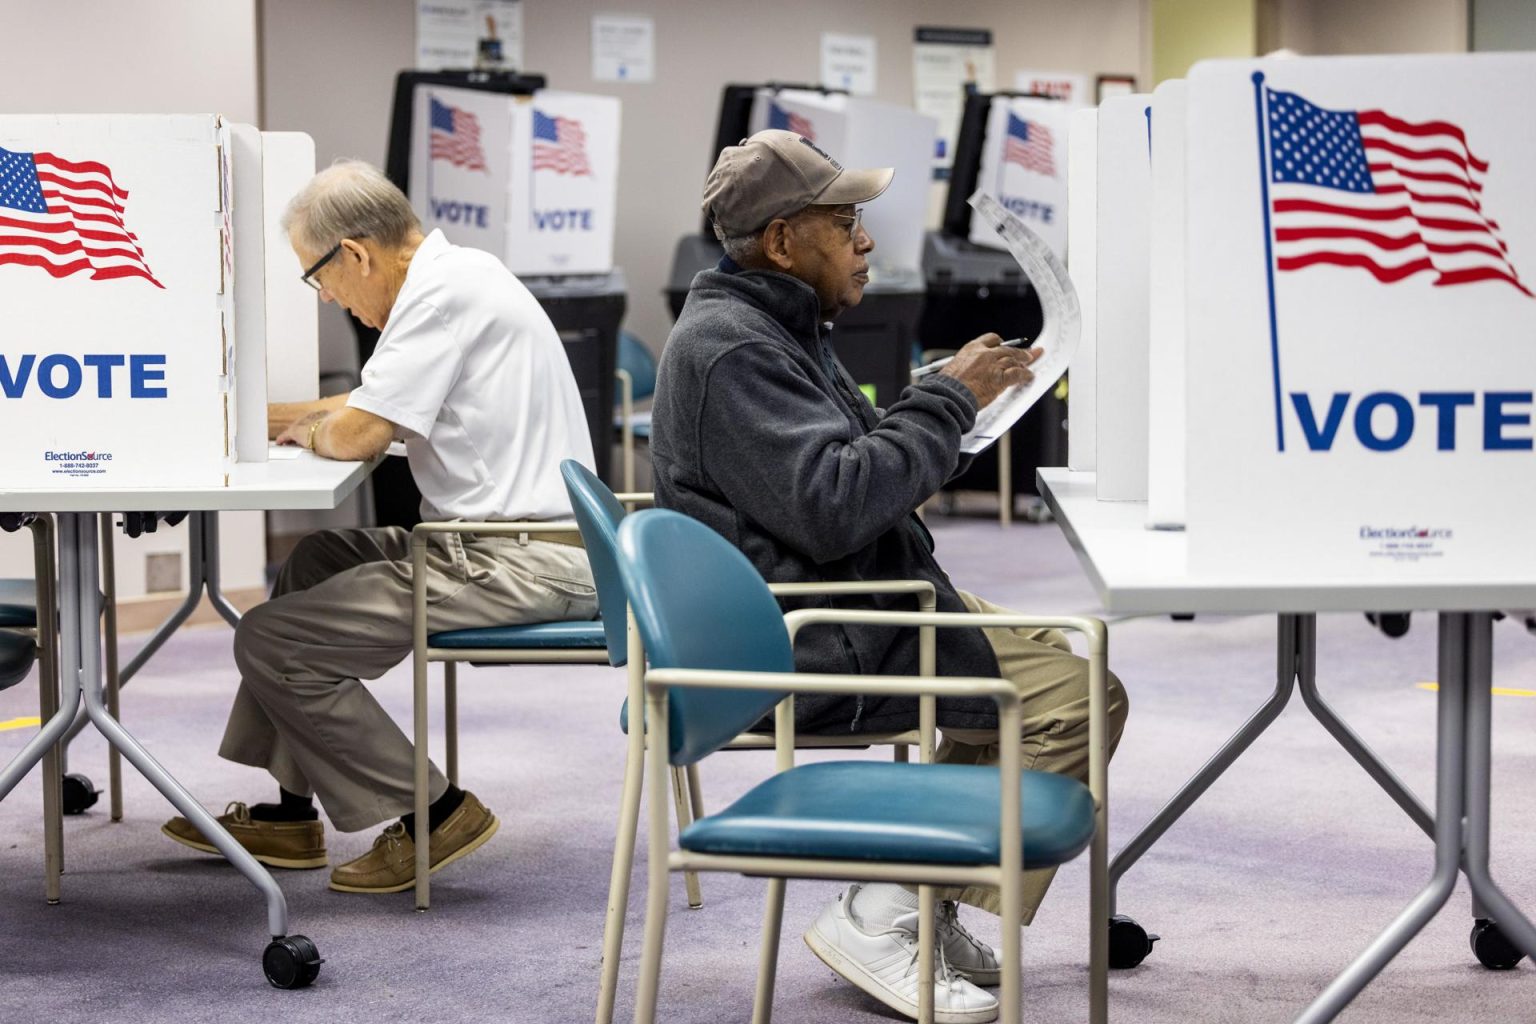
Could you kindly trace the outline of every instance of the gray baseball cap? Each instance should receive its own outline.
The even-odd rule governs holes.
[[[768,129],[723,150],[705,182],[702,206],[707,215],[731,238],[752,234],[776,218],[789,216],[811,205],[838,205],[863,203],[878,197],[890,185],[895,169],[848,170],[804,136],[784,130]]]

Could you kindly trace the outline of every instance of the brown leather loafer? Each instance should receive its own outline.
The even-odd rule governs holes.
[[[269,866],[294,869],[308,869],[324,867],[328,862],[325,846],[323,824],[319,821],[280,822],[252,820],[246,803],[232,801],[216,820],[258,861]],[[221,853],[187,818],[176,816],[162,826],[162,833],[181,844],[200,851],[215,854]]]
[[[329,888],[344,892],[385,894],[403,891],[415,884],[415,850],[413,841],[402,823],[396,821],[384,830],[368,853],[333,869]],[[472,793],[466,792],[460,807],[429,835],[431,859],[429,871],[433,873],[476,850],[491,838],[499,827],[499,821]]]

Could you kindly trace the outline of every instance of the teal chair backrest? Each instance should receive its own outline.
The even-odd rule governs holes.
[[[632,383],[632,397],[637,401],[653,396],[656,386],[657,364],[649,349],[639,338],[627,331],[620,331],[617,352],[617,367],[630,375]],[[618,399],[617,393],[614,399],[617,405]]]
[[[789,673],[794,669],[792,650],[779,606],[754,566],[733,546],[704,524],[671,510],[649,509],[625,517],[618,529],[618,567],[652,668],[714,669]],[[785,696],[780,691],[673,688],[670,695],[669,758],[673,765],[693,764],[759,721]]]
[[[571,501],[574,517],[583,539],[595,584],[610,664],[617,667],[627,664],[626,617],[627,600],[617,561],[617,530],[627,512],[611,490],[594,474],[579,462],[568,459],[561,462],[561,473]]]

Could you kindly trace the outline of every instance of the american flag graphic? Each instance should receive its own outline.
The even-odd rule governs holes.
[[[1481,197],[1489,164],[1472,153],[1462,128],[1445,121],[1409,122],[1380,110],[1326,110],[1292,93],[1265,88],[1276,270],[1286,272],[1321,265],[1360,268],[1387,285],[1427,272],[1437,287],[1500,280],[1531,296],[1512,263],[1498,224],[1485,211]]]
[[[551,117],[535,110],[533,136],[533,170],[552,170],[564,175],[585,176],[592,174],[585,150],[586,135],[579,121],[557,116]]]
[[[786,109],[775,103],[770,103],[768,128],[790,131],[813,142],[817,139],[814,126],[810,119]]]
[[[1004,152],[1004,163],[1012,163],[1041,174],[1054,177],[1056,173],[1054,161],[1052,136],[1049,130],[1039,123],[1025,120],[1011,113],[1008,116],[1007,135]]]
[[[443,103],[433,98],[431,102],[431,160],[446,160],[455,166],[474,171],[488,171],[480,139],[480,125],[475,115]]]
[[[125,205],[130,193],[118,186],[109,167],[96,161],[68,161],[48,152],[20,153],[0,148],[0,265],[15,264],[38,267],[57,278],[88,271],[92,280],[138,277],[164,288],[151,272],[137,238],[125,225]]]

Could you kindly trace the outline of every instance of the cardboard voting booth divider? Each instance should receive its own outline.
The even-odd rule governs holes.
[[[1185,516],[1185,232],[1187,216],[1184,188],[1187,82],[1172,79],[1159,85],[1153,94],[1150,120],[1151,140],[1151,230],[1149,244],[1148,471],[1148,524],[1155,528],[1183,528]]]
[[[1069,144],[1068,183],[1069,208],[1067,265],[1081,305],[1081,332],[1078,350],[1071,366],[1068,405],[1068,467],[1075,472],[1094,472],[1096,465],[1097,372],[1096,331],[1097,275],[1096,268],[1097,196],[1097,108],[1075,111]]]
[[[409,181],[411,202],[427,231],[441,229],[449,241],[497,254],[514,273],[532,275],[598,274],[612,270],[621,102],[615,98],[542,90],[529,97],[427,84],[415,91]]]
[[[1151,180],[1148,126],[1151,96],[1138,95],[1109,99],[1099,107],[1097,151],[1096,298],[1096,449],[1097,497],[1102,500],[1142,501],[1147,499],[1148,364],[1148,286]]]
[[[1067,159],[1073,108],[1064,101],[1025,97],[994,96],[989,111],[977,187],[995,196],[1002,206],[1048,243],[1059,259],[1065,257],[1067,244]],[[984,223],[972,219],[969,242],[994,248],[1004,248],[996,233]]]
[[[109,486],[218,485],[233,457],[235,420],[229,359],[234,326],[229,126],[216,116],[119,117],[0,116],[0,218],[7,228],[0,240],[0,307],[6,311],[7,335],[0,368],[3,408],[0,478],[13,489]]]
[[[314,291],[300,280],[299,267],[280,221],[287,204],[316,173],[315,144],[309,135],[297,132],[262,132],[263,235],[264,239],[267,401],[277,402],[310,401],[319,397],[318,316],[319,306]]]
[[[1528,523],[1536,492],[1533,468],[1532,382],[1536,377],[1536,136],[1528,129],[1520,100],[1536,92],[1536,55],[1499,55],[1228,61],[1197,64],[1188,83],[1188,522],[1191,569],[1214,569],[1235,559],[1275,577],[1528,581],[1536,570]]]
[[[310,317],[284,320],[284,351],[315,352],[314,295],[296,281],[270,284],[265,235],[279,214],[267,204],[262,132],[212,115],[157,116],[0,116],[0,307],[7,311],[8,336],[1,352],[0,476],[8,489],[220,486],[234,462],[266,460],[267,336],[274,308],[307,306]],[[311,145],[306,165],[291,164],[283,185],[293,192],[314,171]]]
[[[923,226],[928,206],[933,145],[938,133],[938,121],[903,107],[845,95],[807,90],[758,88],[749,121],[750,133],[774,127],[803,135],[846,167],[895,167],[896,173],[888,190],[863,209],[863,225],[877,245],[869,256],[874,275],[916,272],[921,265]]]

